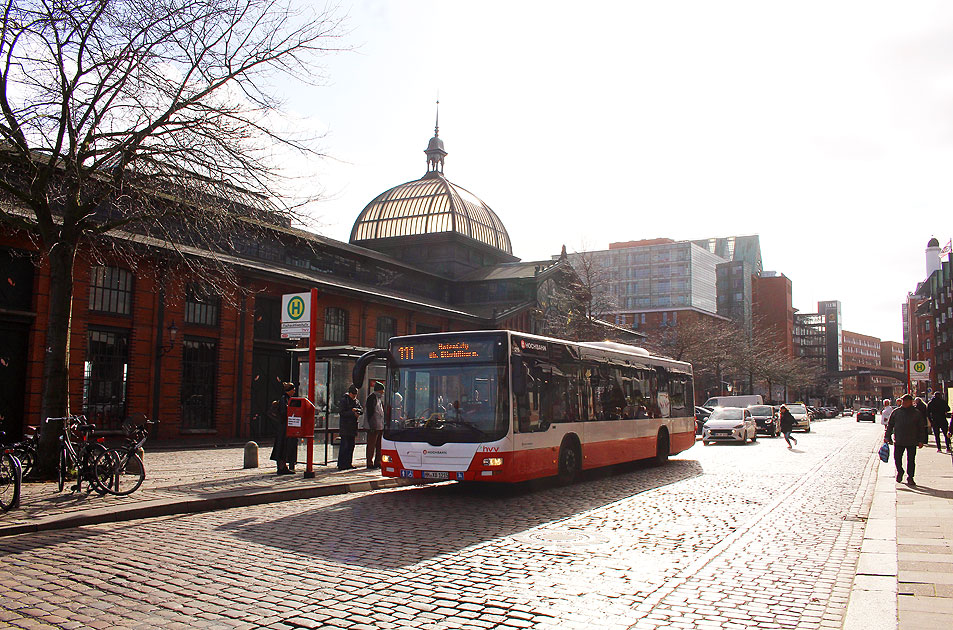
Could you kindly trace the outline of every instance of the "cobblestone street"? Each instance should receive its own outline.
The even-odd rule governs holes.
[[[860,548],[873,471],[872,453],[882,437],[882,428],[845,418],[819,423],[790,451],[781,439],[760,438],[754,445],[696,445],[661,468],[634,466],[587,474],[581,482],[563,489],[548,483],[508,488],[446,484],[325,497],[202,514],[87,527],[0,539],[0,624],[28,628],[499,628],[840,628]]]

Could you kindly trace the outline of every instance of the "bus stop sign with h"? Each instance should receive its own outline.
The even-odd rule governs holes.
[[[313,468],[315,378],[315,358],[318,290],[313,288],[308,292],[282,295],[281,334],[282,338],[294,339],[309,338],[309,363],[308,398],[292,398],[288,405],[287,426],[287,436],[292,437],[304,437],[308,444],[305,478],[311,478],[315,476]],[[307,414],[310,414],[310,427],[305,426]],[[299,401],[298,405],[292,406],[293,401]]]

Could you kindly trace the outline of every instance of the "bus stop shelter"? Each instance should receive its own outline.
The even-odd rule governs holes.
[[[357,346],[331,346],[315,348],[315,387],[314,391],[315,419],[315,449],[314,460],[316,464],[326,465],[337,460],[340,422],[339,405],[347,389],[351,384],[352,371],[359,356],[374,349]],[[309,372],[308,348],[295,348],[288,351],[292,353],[292,381],[298,385],[298,396],[307,396]],[[358,399],[363,405],[375,381],[385,383],[386,365],[381,361],[375,361],[368,366],[364,387],[359,391]],[[362,416],[357,439],[358,444],[366,444],[366,431]],[[303,440],[299,445],[299,453],[303,444]]]

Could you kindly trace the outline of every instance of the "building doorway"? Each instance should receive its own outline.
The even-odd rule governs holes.
[[[25,426],[24,411],[29,340],[29,326],[23,323],[0,320],[0,431],[5,432],[7,441],[18,440],[23,434]]]
[[[252,439],[269,438],[275,437],[276,428],[273,422],[266,416],[272,401],[277,400],[282,394],[281,383],[290,381],[291,363],[289,353],[284,349],[264,348],[257,346],[253,349],[252,368],[252,376],[250,420],[249,432]]]

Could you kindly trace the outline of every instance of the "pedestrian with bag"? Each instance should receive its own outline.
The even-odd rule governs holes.
[[[357,400],[358,388],[352,384],[347,390],[340,402],[340,428],[339,432],[340,438],[340,444],[338,460],[338,470],[354,469],[352,461],[356,437],[358,429],[358,419],[365,412]]]
[[[907,485],[916,486],[914,479],[915,469],[916,450],[923,447],[926,428],[926,418],[919,410],[914,407],[914,398],[911,394],[907,393],[900,397],[901,406],[893,411],[890,416],[884,438],[885,443],[894,445],[894,460],[897,472],[896,481],[901,483],[904,474],[903,457],[906,452],[906,461]]]
[[[797,446],[797,440],[791,435],[796,422],[796,420],[785,405],[781,405],[779,411],[779,423],[780,429],[787,444],[788,450],[792,449],[792,442]]]
[[[942,452],[941,443],[941,435],[945,438],[946,444],[946,452],[951,454],[951,446],[949,430],[949,423],[947,419],[947,414],[950,410],[949,405],[938,389],[934,394],[927,406],[928,415],[932,426],[938,452]]]
[[[380,450],[384,425],[384,410],[383,406],[384,386],[381,382],[374,382],[373,391],[367,398],[365,408],[367,412],[365,418],[365,424],[367,431],[366,464],[367,469],[379,469],[381,464],[381,455]]]
[[[288,403],[295,393],[296,387],[293,383],[285,382],[281,384],[283,392],[277,403],[273,403],[268,415],[276,424],[276,436],[270,459],[277,463],[277,475],[283,475],[294,474],[294,468],[297,458],[298,439],[287,436],[287,411]]]

